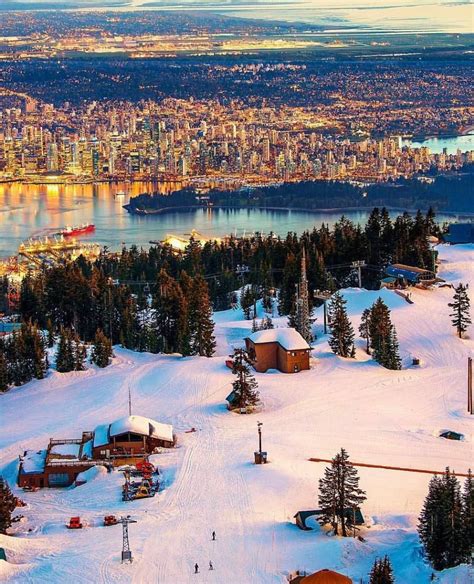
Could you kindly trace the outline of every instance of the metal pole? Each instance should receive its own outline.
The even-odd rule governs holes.
[[[327,316],[326,301],[325,299],[323,304],[324,308],[324,333],[326,336],[327,332]]]
[[[467,405],[468,409],[468,413],[472,415],[474,412],[473,405],[472,384],[472,358],[468,356],[468,403]]]
[[[262,423],[258,422],[258,426],[259,444],[259,452],[261,456],[262,450],[262,434],[261,429]]]

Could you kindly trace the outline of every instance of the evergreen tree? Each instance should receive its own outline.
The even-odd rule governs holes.
[[[297,306],[298,300],[297,294],[295,292],[291,305],[290,309],[288,313],[288,327],[292,328],[297,329],[298,325],[298,310]]]
[[[377,362],[388,369],[397,370],[401,369],[401,361],[399,355],[396,331],[390,319],[390,311],[381,298],[379,298],[373,305],[370,311],[369,326],[369,332],[372,355]]]
[[[354,332],[352,325],[347,315],[346,306],[347,302],[339,292],[333,295],[329,305],[329,323],[331,327],[331,332],[329,340],[329,344],[333,352],[337,355],[344,357],[355,357]]]
[[[470,551],[474,546],[474,481],[471,469],[469,469],[467,478],[465,479],[464,488],[462,495],[462,514],[463,530],[466,556],[469,557]]]
[[[62,328],[60,331],[58,347],[56,354],[56,371],[61,372],[80,371],[85,369],[86,348],[81,342],[77,334],[70,329],[66,328]]]
[[[73,350],[70,330],[62,328],[61,327],[56,355],[56,370],[59,372],[68,372],[74,370],[74,355]]]
[[[287,315],[295,308],[294,303],[296,285],[298,284],[299,271],[297,259],[293,252],[289,252],[285,260],[283,275],[278,298],[278,310],[280,315]]]
[[[270,316],[266,315],[262,320],[260,326],[260,330],[266,330],[273,329],[274,327],[273,322]]]
[[[47,337],[47,341],[46,343],[48,348],[52,348],[54,346],[55,338],[55,333],[54,328],[52,324],[52,322],[50,318],[48,318],[46,323]]]
[[[370,354],[370,321],[371,309],[365,308],[361,316],[361,322],[359,326],[359,333],[361,337],[366,340],[366,350],[367,354]]]
[[[28,328],[29,345],[31,348],[31,354],[33,358],[33,377],[37,379],[43,379],[46,375],[49,365],[46,349],[46,343],[42,332],[35,327],[30,325]]]
[[[141,325],[135,299],[131,297],[126,299],[123,306],[120,311],[120,342],[123,347],[132,350],[140,349],[139,346],[139,339],[141,331]]]
[[[452,318],[452,325],[456,328],[459,338],[462,338],[463,334],[467,329],[469,324],[471,324],[470,311],[470,300],[467,291],[467,285],[459,284],[455,289],[452,303],[448,303],[448,306],[454,310],[450,315]]]
[[[352,518],[352,510],[360,506],[366,499],[365,492],[359,488],[359,479],[357,471],[350,462],[348,454],[342,447],[341,451],[332,459],[331,466],[325,469],[324,477],[319,482],[319,505],[323,513],[318,517],[321,524],[331,524],[336,536],[340,532],[345,538],[348,534],[347,527],[351,527]],[[351,528],[355,529],[355,524]]]
[[[7,530],[11,525],[11,521],[12,513],[16,507],[17,502],[16,498],[11,491],[7,483],[4,479],[0,477],[0,534],[6,534]]]
[[[313,339],[311,324],[309,300],[307,276],[306,271],[306,256],[305,249],[303,246],[301,260],[301,272],[300,281],[297,289],[296,310],[296,329],[309,344]]]
[[[189,322],[188,326],[190,341],[190,354],[210,357],[214,354],[216,345],[214,334],[214,323],[212,319],[212,309],[209,297],[208,286],[202,276],[198,275],[193,280],[189,302]]]
[[[42,287],[42,279],[38,278],[34,279],[31,275],[27,275],[21,282],[19,305],[18,307],[24,321],[37,321],[42,313],[42,302],[40,285]]]
[[[3,349],[0,346],[0,393],[6,392],[8,389],[10,384],[9,381],[8,363]]]
[[[13,332],[4,345],[4,355],[6,359],[9,382],[19,386],[29,381],[34,378],[41,379],[45,377],[49,365],[47,358],[44,339],[42,333],[38,330],[36,326],[29,323],[22,323],[21,328]]]
[[[234,349],[232,373],[237,377],[232,384],[234,393],[236,397],[234,403],[238,405],[239,408],[244,408],[248,406],[252,406],[257,404],[259,400],[259,393],[257,390],[258,385],[254,377],[251,372],[249,358],[245,350],[241,349]]]
[[[394,584],[393,570],[388,556],[386,556],[382,559],[375,559],[372,569],[370,573],[370,577],[369,584]]]
[[[72,337],[72,343],[74,359],[74,371],[80,371],[85,370],[85,362],[87,355],[86,347],[80,340],[77,334],[73,332]]]
[[[418,532],[427,557],[436,570],[440,570],[458,565],[467,559],[466,548],[463,525],[463,510],[459,483],[456,477],[447,469],[443,477],[433,477],[430,482],[428,494],[425,500],[419,519]]]
[[[243,311],[244,315],[247,320],[250,320],[252,316],[252,310],[255,302],[255,297],[253,292],[251,286],[246,286],[241,290],[240,300],[240,304]],[[253,311],[253,314],[255,314],[255,311]]]
[[[158,276],[157,289],[153,302],[153,306],[155,309],[155,324],[160,344],[161,350],[165,353],[186,353],[186,346],[188,342],[188,303],[184,296],[181,288],[178,282],[166,272],[163,268]]]
[[[105,335],[102,330],[98,329],[96,333],[92,350],[91,355],[91,362],[97,365],[98,367],[103,368],[107,367],[111,363],[111,359],[113,355],[112,344],[110,340]]]

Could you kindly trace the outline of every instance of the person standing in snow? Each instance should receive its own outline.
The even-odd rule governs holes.
[[[199,573],[199,567],[197,563],[196,563],[194,567],[195,571],[194,572],[195,574]]]
[[[213,561],[209,561],[209,570],[212,570],[210,571],[214,570],[214,568],[212,562]]]
[[[212,533],[212,541],[215,541],[216,539],[216,533],[214,530]]]

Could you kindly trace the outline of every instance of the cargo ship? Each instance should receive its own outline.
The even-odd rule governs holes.
[[[71,237],[83,235],[90,233],[95,231],[95,224],[83,224],[78,226],[68,226],[60,230],[56,235],[61,235],[65,237]]]

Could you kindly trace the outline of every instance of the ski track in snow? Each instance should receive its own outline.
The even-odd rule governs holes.
[[[169,584],[206,583],[228,584],[283,583],[289,570],[332,568],[352,576],[354,583],[367,576],[375,556],[390,554],[398,583],[428,583],[431,571],[423,560],[416,535],[417,516],[426,493],[429,475],[360,468],[361,484],[369,497],[362,510],[372,527],[364,529],[365,542],[327,537],[320,528],[304,533],[292,524],[295,511],[317,507],[317,484],[326,464],[307,462],[310,456],[329,458],[343,445],[355,461],[442,470],[447,466],[464,473],[472,462],[472,422],[465,412],[465,362],[474,349],[472,326],[466,340],[457,339],[450,324],[448,303],[452,297],[452,288],[429,290],[413,290],[413,306],[389,291],[345,290],[350,316],[356,331],[362,311],[381,295],[391,308],[405,363],[415,356],[421,359],[420,367],[393,372],[382,369],[365,354],[363,341],[358,340],[357,360],[340,359],[331,354],[325,337],[315,341],[311,371],[292,376],[274,373],[256,375],[265,409],[255,415],[241,416],[225,411],[225,399],[231,388],[232,374],[223,364],[232,344],[240,343],[251,323],[243,321],[241,311],[232,310],[215,314],[218,355],[212,359],[140,354],[118,349],[112,367],[67,374],[51,373],[46,380],[32,382],[0,397],[3,424],[0,430],[1,472],[14,487],[18,455],[26,449],[46,447],[50,437],[69,438],[126,414],[129,388],[135,413],[173,424],[178,439],[177,448],[155,455],[161,472],[162,489],[154,498],[127,503],[121,502],[122,475],[102,473],[81,488],[20,493],[29,506],[19,510],[26,518],[13,526],[17,537],[0,537],[11,563],[0,562],[0,578],[8,582],[147,583]],[[454,283],[474,281],[474,246],[441,247],[441,276]],[[139,521],[129,527],[134,560],[133,565],[120,565],[121,527],[101,527],[104,514],[130,515]],[[251,464],[257,443],[256,420],[263,421],[263,448],[269,452],[269,464],[261,467]],[[469,577],[466,567],[444,572],[437,581],[447,584],[467,584]],[[464,442],[442,441],[436,434],[446,427],[465,434]],[[72,515],[80,515],[86,526],[82,531],[68,531],[64,525]],[[316,328],[320,330],[322,315],[318,309]],[[196,561],[200,567],[199,576],[193,573]],[[211,541],[211,531],[216,530],[217,541]],[[287,319],[274,319],[282,327]],[[211,560],[216,570],[207,570]]]

